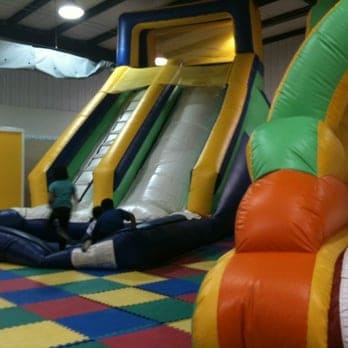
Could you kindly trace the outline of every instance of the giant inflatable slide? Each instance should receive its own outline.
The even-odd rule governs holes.
[[[199,293],[193,321],[193,335],[194,347],[237,347],[339,348],[348,346],[347,262],[348,232],[348,22],[348,0],[341,0],[314,26],[294,57],[279,87],[271,106],[268,121],[253,132],[247,146],[248,168],[253,182],[243,197],[237,212],[235,231],[235,248],[222,257],[214,268],[207,274]],[[319,2],[314,9],[317,14],[324,2]]]
[[[234,216],[241,198],[250,183],[245,156],[246,144],[253,129],[265,121],[269,106],[263,92],[262,48],[260,22],[257,11],[252,2],[219,1],[160,9],[155,11],[125,14],[120,17],[118,31],[117,66],[111,76],[50,149],[29,175],[32,208],[7,209],[0,216],[0,260],[44,267],[141,268],[156,264],[197,247],[218,240],[233,230]],[[92,208],[107,197],[113,198],[115,205],[133,212],[138,222],[136,229],[126,229],[105,240],[95,244],[85,253],[76,244],[61,252],[53,250],[45,229],[48,210],[47,188],[55,167],[65,165],[77,188],[80,203],[72,215],[70,234],[79,239],[85,228]],[[168,58],[166,66],[155,66],[155,59],[160,56]]]

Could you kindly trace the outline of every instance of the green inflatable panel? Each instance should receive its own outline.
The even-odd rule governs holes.
[[[249,146],[251,146],[251,162],[252,164],[251,171],[252,181],[256,180],[269,173],[277,170],[286,169],[291,169],[305,172],[316,175],[317,169],[317,156],[318,120],[308,117],[302,116],[275,120],[259,126],[252,136]]]

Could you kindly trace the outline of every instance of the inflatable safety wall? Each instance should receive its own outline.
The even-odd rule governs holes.
[[[246,347],[333,348],[346,347],[348,343],[347,328],[347,261],[348,231],[348,97],[348,0],[341,0],[310,31],[291,63],[278,89],[270,110],[268,121],[253,132],[247,147],[248,168],[253,182],[244,196],[238,209],[235,227],[235,248],[225,255],[207,275],[199,292],[193,322],[193,342],[195,348],[231,347],[238,348]]]

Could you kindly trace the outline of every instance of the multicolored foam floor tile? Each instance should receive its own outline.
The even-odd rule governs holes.
[[[214,244],[205,246],[181,257],[169,264],[145,271],[120,272],[99,270],[73,270],[39,269],[11,264],[0,263],[0,348],[37,348],[68,347],[91,348],[116,347],[127,348],[191,348],[191,319],[198,290],[207,271],[216,263],[217,259],[232,248],[232,238]]]

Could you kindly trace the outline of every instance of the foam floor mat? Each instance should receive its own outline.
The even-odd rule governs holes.
[[[191,348],[191,319],[198,290],[207,271],[216,263],[217,259],[232,248],[232,238],[198,249],[177,259],[171,263],[141,272],[137,271],[73,270],[40,269],[4,263],[0,263],[0,348],[36,348],[59,347],[99,348],[105,347],[140,348]]]

